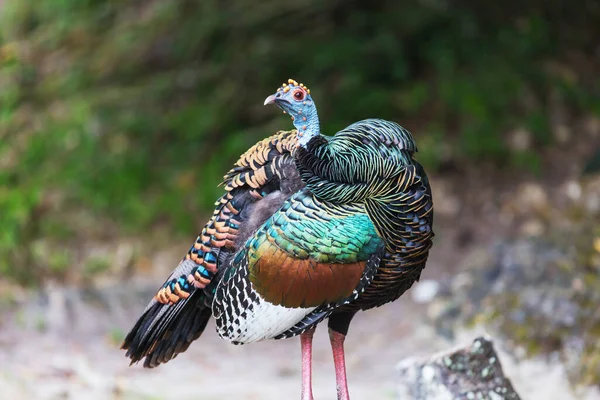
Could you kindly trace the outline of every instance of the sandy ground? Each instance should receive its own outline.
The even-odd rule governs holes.
[[[242,346],[234,346],[218,338],[211,323],[204,335],[188,351],[169,363],[153,370],[144,369],[139,365],[129,367],[127,360],[111,339],[113,324],[124,330],[128,327],[120,320],[86,308],[80,304],[73,310],[67,312],[71,328],[49,327],[44,334],[35,329],[18,329],[14,327],[0,331],[0,398],[65,399],[280,399],[299,397],[300,381],[300,352],[298,339],[264,342]],[[435,334],[422,324],[415,330],[415,310],[407,301],[397,303],[357,316],[347,341],[347,358],[350,389],[355,398],[394,398],[394,366],[398,360],[408,355],[431,352],[445,347],[444,343],[434,339]],[[314,392],[317,399],[335,399],[335,385],[333,365],[325,326],[320,328],[315,336],[314,367]],[[137,310],[126,312],[133,318],[144,306],[140,303]],[[24,314],[33,316],[38,310],[28,309]],[[49,314],[55,313],[55,305],[48,305]],[[19,315],[13,315],[8,318],[20,319]]]
[[[204,335],[186,352],[167,364],[152,370],[143,369],[140,365],[130,366],[112,336],[115,331],[126,330],[144,306],[144,301],[138,296],[134,304],[115,312],[90,298],[72,303],[73,291],[56,288],[47,299],[19,311],[4,313],[0,333],[0,399],[230,399],[299,399],[300,387],[300,352],[298,339],[264,342],[242,346],[234,346],[217,338],[212,322]],[[384,307],[359,314],[354,321],[346,342],[349,384],[353,399],[395,399],[395,364],[405,357],[427,355],[444,350],[458,343],[467,344],[482,331],[463,332],[454,344],[437,335],[424,320],[425,306],[413,302],[410,296],[405,296],[402,300]],[[501,359],[506,373],[524,399],[567,400],[583,399],[592,400],[600,399],[599,392],[572,394],[560,365],[539,361],[518,362],[509,354],[501,352]],[[314,396],[320,400],[335,399],[335,379],[326,329],[323,325],[315,334],[314,369]],[[123,290],[109,291],[111,298],[118,299]],[[49,318],[42,329],[38,326],[43,318]],[[126,296],[118,301],[125,305],[129,302]]]
[[[186,352],[173,361],[157,369],[147,370],[138,365],[129,368],[126,357],[110,340],[110,333],[86,335],[76,329],[72,332],[39,333],[34,330],[5,329],[0,337],[0,398],[67,399],[230,399],[278,399],[298,397],[300,381],[299,341],[295,339],[265,342],[243,346],[233,346],[219,339],[211,325],[202,338]],[[399,303],[358,316],[347,341],[347,357],[350,388],[355,398],[394,398],[394,366],[399,359],[410,354],[426,353],[444,347],[438,340],[432,345],[432,334],[424,325],[418,333],[411,322],[413,311],[407,311],[408,304]],[[335,381],[326,330],[323,326],[317,333],[315,340],[314,369],[314,389],[316,399],[335,399]]]

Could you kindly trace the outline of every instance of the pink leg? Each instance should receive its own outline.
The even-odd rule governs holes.
[[[338,400],[349,400],[349,393],[347,384],[345,363],[344,350],[343,344],[344,346],[345,335],[342,334],[331,329],[329,329],[329,333],[333,354],[335,369],[337,393]]]
[[[301,334],[300,338],[301,342],[302,364],[302,385],[301,400],[313,400],[312,385],[312,343],[315,327],[314,327]]]

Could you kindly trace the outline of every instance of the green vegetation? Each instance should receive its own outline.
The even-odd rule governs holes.
[[[257,140],[292,124],[286,118],[272,119],[274,109],[262,107],[262,100],[289,76],[308,84],[319,104],[324,131],[332,133],[359,118],[380,117],[395,120],[416,133],[424,162],[432,169],[441,169],[448,159],[469,162],[484,160],[540,172],[540,155],[533,150],[552,143],[551,116],[557,102],[575,113],[600,111],[597,76],[591,58],[598,34],[598,3],[590,0],[564,10],[561,1],[540,2],[537,8],[496,4],[481,9],[478,2],[367,2],[302,0],[293,2],[236,0],[232,2],[192,1],[5,0],[0,9],[0,273],[34,284],[38,276],[62,278],[77,254],[64,247],[74,247],[86,236],[101,235],[106,226],[135,234],[161,223],[188,234],[199,226],[199,210],[207,211],[220,190],[215,186],[237,156]],[[530,131],[534,145],[518,152],[508,146],[505,133],[518,128]],[[105,264],[91,262],[90,271],[105,270]]]

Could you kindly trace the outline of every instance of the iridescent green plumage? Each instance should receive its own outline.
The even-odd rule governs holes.
[[[365,309],[395,300],[418,279],[421,270],[425,265],[432,242],[433,207],[431,193],[427,177],[421,165],[412,158],[417,149],[411,134],[395,123],[376,119],[368,119],[351,125],[331,138],[320,136],[309,142],[306,148],[299,147],[295,151],[296,163],[307,188],[319,198],[338,203],[353,201],[362,203],[379,236],[384,239],[387,253],[373,281],[356,303],[345,309]]]
[[[364,211],[364,207],[359,204],[346,204],[341,206],[328,202],[320,201],[307,190],[303,190],[286,202],[277,213],[262,226],[251,241],[250,246],[254,247],[255,243],[268,238],[274,238],[274,242],[283,250],[297,258],[302,259],[308,258],[321,262],[344,263],[366,260],[376,249],[378,245],[382,240],[378,237],[373,224]]]

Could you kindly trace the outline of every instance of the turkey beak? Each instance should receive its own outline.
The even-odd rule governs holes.
[[[264,105],[273,104],[275,103],[276,96],[274,94],[267,97],[264,102]]]

